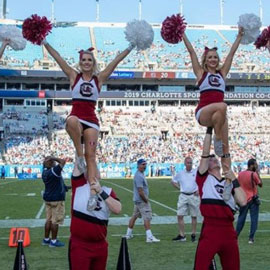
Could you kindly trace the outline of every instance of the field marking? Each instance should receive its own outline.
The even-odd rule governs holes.
[[[26,196],[30,196],[31,197],[36,196],[36,193],[27,193]]]
[[[43,212],[45,207],[45,204],[44,201],[38,212],[35,218],[36,219],[40,219],[40,215],[41,216]]]
[[[3,185],[11,183],[17,182],[17,180],[10,181],[10,180],[7,182],[1,182],[0,185]]]
[[[152,199],[149,199],[149,201],[150,201],[161,206],[174,212],[175,213],[177,213],[177,210],[170,207],[164,204],[159,202]],[[110,182],[110,184],[114,185],[128,192],[133,194],[133,191],[122,186],[114,183]]]
[[[39,227],[44,227],[44,225],[46,221],[45,219],[11,219],[7,220],[0,220],[0,228],[24,227],[34,228]],[[162,225],[177,224],[177,219],[176,215],[172,216],[153,216],[151,223],[153,225]],[[114,226],[121,226],[119,225],[127,226],[129,221],[130,217],[113,217],[109,219],[109,225]],[[269,213],[265,214],[260,212],[259,217],[259,222],[270,221],[270,215]],[[70,219],[64,219],[64,224],[60,226],[63,227],[69,227],[70,225]],[[191,218],[189,217],[184,217],[184,221],[186,225],[191,223]],[[136,220],[136,225],[143,225],[143,220],[141,219]],[[202,218],[200,215],[198,218],[198,223],[202,223]],[[248,216],[246,222],[250,222],[250,217]],[[267,232],[267,230],[262,230],[262,232]],[[237,216],[235,216],[236,221],[237,220]]]
[[[270,202],[270,200],[260,198],[261,201],[266,202]]]

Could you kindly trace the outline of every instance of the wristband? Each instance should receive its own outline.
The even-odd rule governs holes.
[[[135,45],[134,44],[130,44],[128,48],[127,49],[127,50],[132,51],[135,47]]]
[[[207,127],[206,135],[207,134],[213,135],[212,134],[213,128],[211,127]]]
[[[240,187],[240,185],[238,179],[237,178],[232,181],[233,187],[234,189]]]
[[[207,156],[202,155],[201,158],[209,158],[211,156],[209,155],[205,155]]]
[[[104,191],[102,191],[99,195],[104,201],[110,196]]]
[[[46,39],[46,37],[41,43],[41,45],[47,45],[48,43]]]

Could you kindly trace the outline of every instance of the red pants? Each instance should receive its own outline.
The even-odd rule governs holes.
[[[194,270],[208,270],[212,260],[214,258],[215,254],[219,255],[222,267],[223,270],[240,270],[240,261],[238,244],[236,231],[233,226],[232,222],[225,224],[210,224],[204,223],[202,229],[196,253]]]
[[[90,243],[84,242],[71,238],[69,245],[69,264],[71,270],[105,270],[107,261],[108,251],[108,244],[105,240],[102,242],[94,243],[96,242]]]

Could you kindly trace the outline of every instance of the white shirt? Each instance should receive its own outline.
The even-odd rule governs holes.
[[[192,171],[188,171],[185,169],[181,171],[174,176],[173,176],[172,180],[174,183],[178,183],[180,187],[180,191],[186,193],[193,193],[197,191],[198,189],[198,187],[196,181],[196,176],[197,170],[195,169],[190,170]]]

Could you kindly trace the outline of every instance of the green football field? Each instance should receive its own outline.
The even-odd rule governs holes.
[[[45,216],[41,194],[44,185],[41,180],[28,180],[20,181],[12,179],[0,180],[0,269],[12,269],[17,249],[8,247],[10,227],[15,227],[19,224],[28,224],[31,238],[31,246],[24,248],[29,269],[46,269],[50,270],[59,269],[68,269],[68,248],[69,230],[68,226],[59,227],[59,239],[65,242],[66,246],[62,248],[50,248],[46,246],[41,246],[41,241],[43,237],[43,224]],[[192,270],[197,243],[190,242],[190,225],[186,224],[187,242],[182,243],[170,241],[178,234],[176,219],[176,204],[179,192],[171,186],[169,179],[149,179],[151,201],[154,216],[152,230],[155,236],[161,239],[161,243],[145,243],[145,232],[142,225],[137,225],[134,230],[135,238],[128,241],[129,254],[133,269],[156,270],[179,269]],[[264,186],[260,191],[260,195],[263,201],[260,210],[261,217],[266,221],[260,221],[254,245],[248,245],[248,233],[250,222],[247,223],[239,239],[242,270],[270,270],[269,246],[270,240],[270,197],[270,179],[264,179]],[[118,220],[114,215],[108,228],[109,254],[107,269],[115,269],[119,252],[121,237],[126,231],[128,218],[131,214],[133,209],[132,196],[132,179],[127,179],[102,180],[102,184],[112,187],[116,192],[122,203],[122,213],[117,217],[122,217],[116,226]],[[70,202],[71,194],[69,190],[66,202],[66,222],[70,215]],[[197,230],[199,235],[201,224],[199,224]],[[217,258],[218,270],[221,268]],[[70,181],[66,181],[66,185],[70,185]]]

